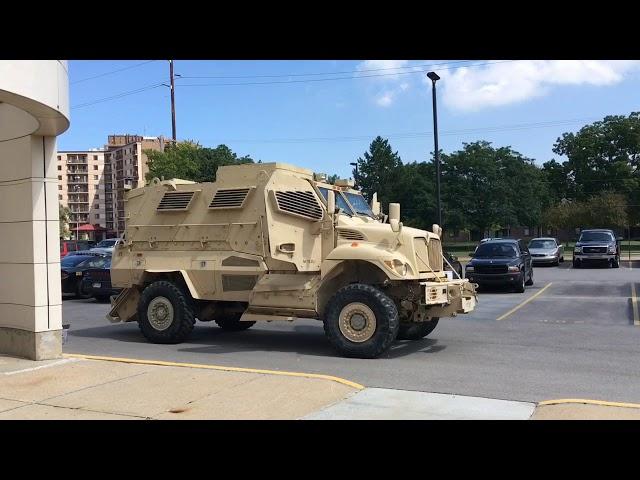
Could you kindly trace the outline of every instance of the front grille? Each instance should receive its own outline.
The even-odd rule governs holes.
[[[443,270],[443,264],[442,253],[439,239],[430,239],[428,244],[426,239],[422,237],[415,237],[413,241],[416,256],[416,260],[419,272],[429,272],[432,270],[437,272]]]
[[[583,247],[583,253],[599,253],[597,254],[607,253],[607,247]]]
[[[544,257],[548,255],[545,254],[532,254],[532,257]]]
[[[475,272],[481,274],[503,274],[508,272],[508,265],[475,265]]]

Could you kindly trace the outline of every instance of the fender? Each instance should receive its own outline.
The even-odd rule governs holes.
[[[186,271],[184,270],[162,269],[145,269],[144,272],[147,273],[180,273],[193,299],[201,299],[198,292]]]
[[[405,280],[419,277],[416,275],[409,275],[402,277],[391,270],[384,264],[383,260],[388,259],[397,259],[412,266],[414,265],[406,256],[399,252],[380,247],[370,243],[354,241],[354,242],[342,244],[332,250],[322,263],[321,267],[322,279],[336,266],[342,261],[351,260],[357,260],[367,262],[373,264],[385,273],[390,279],[401,279]]]

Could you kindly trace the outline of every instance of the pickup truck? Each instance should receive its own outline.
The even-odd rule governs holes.
[[[617,237],[613,231],[608,229],[591,229],[587,230],[583,230],[574,248],[573,267],[578,268],[588,262],[608,262],[609,266],[613,268],[619,268],[620,256],[620,242],[623,237]]]

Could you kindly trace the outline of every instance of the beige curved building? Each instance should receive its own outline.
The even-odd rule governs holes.
[[[62,324],[58,208],[58,182],[56,166],[56,137],[69,128],[68,62],[59,60],[31,61],[0,60],[0,354],[16,355],[38,360],[58,357],[61,353]]]

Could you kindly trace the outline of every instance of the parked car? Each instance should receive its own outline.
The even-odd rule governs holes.
[[[573,264],[573,268],[580,268],[584,263],[591,262],[608,262],[609,266],[613,268],[619,268],[620,256],[620,242],[623,237],[617,237],[613,231],[608,229],[589,229],[582,231],[574,249]]]
[[[101,241],[90,250],[97,252],[108,254],[112,254],[115,246],[122,242],[121,238],[109,238]]]
[[[83,285],[82,288],[83,292],[91,295],[98,301],[108,301],[110,296],[119,294],[122,289],[112,287],[110,274],[111,262],[111,256],[106,256],[104,262],[99,266],[90,268],[84,271],[84,274],[82,280]]]
[[[78,298],[89,298],[93,295],[84,292],[82,282],[83,273],[88,269],[97,267],[105,263],[105,256],[91,253],[80,255],[67,255],[61,261],[61,285],[63,294],[73,294]]]
[[[549,264],[557,266],[559,263],[564,262],[564,246],[554,238],[548,237],[544,237],[540,238],[535,238],[530,241],[528,245],[529,252],[531,253],[533,265],[542,264]]]
[[[472,260],[466,265],[465,275],[469,280],[482,286],[489,285],[504,285],[511,286],[518,292],[522,294],[525,290],[525,285],[533,285],[533,266],[531,254],[522,240],[508,239],[486,241],[479,245],[472,255]]]
[[[450,265],[450,267],[445,261],[444,269],[448,271],[455,271],[463,279],[463,271],[461,262],[458,260],[457,256],[454,256],[447,252],[443,250],[443,255],[446,259]],[[453,267],[453,270],[450,268]]]
[[[95,241],[89,240],[66,240],[60,239],[60,255],[62,259],[67,255],[72,252],[87,250],[91,249],[95,245]]]

